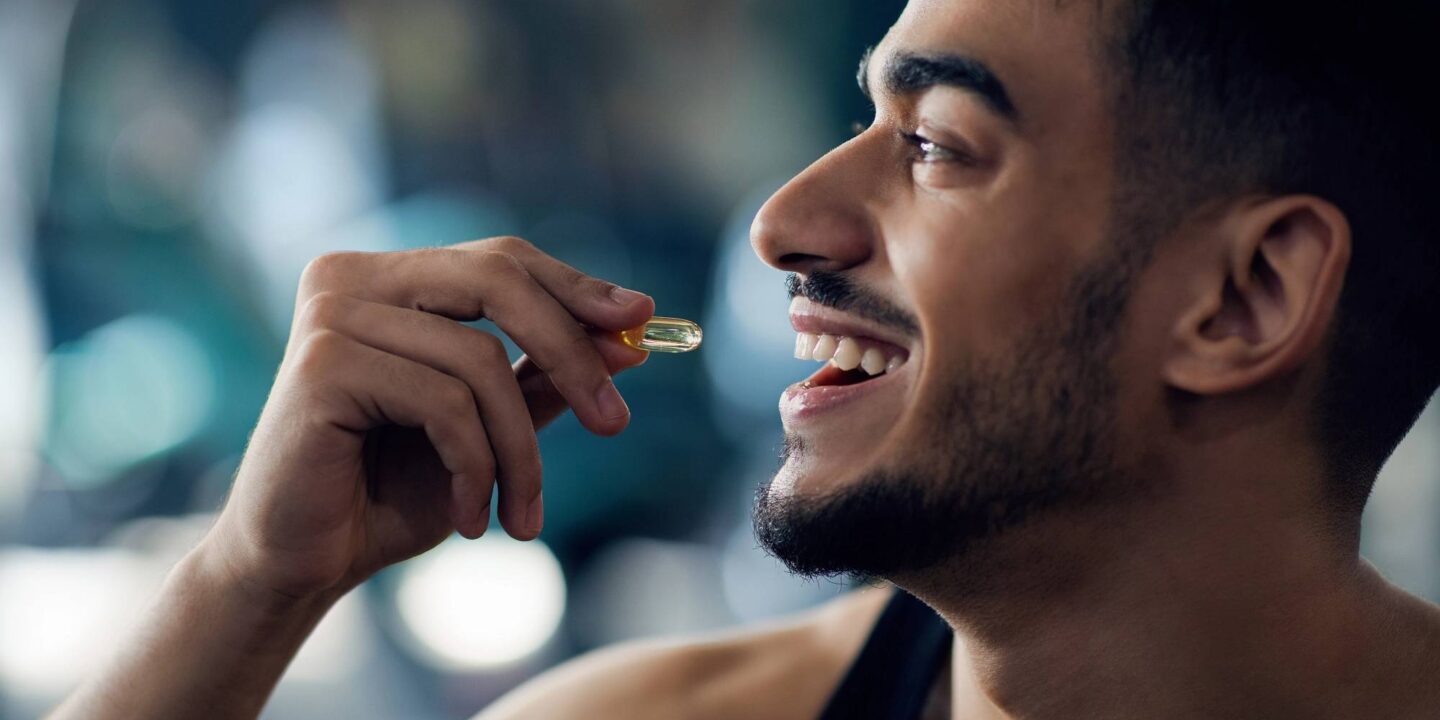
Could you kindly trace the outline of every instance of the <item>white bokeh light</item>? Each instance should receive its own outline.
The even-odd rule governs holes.
[[[379,89],[371,59],[346,28],[342,16],[312,5],[277,13],[249,48],[242,67],[236,121],[221,141],[211,172],[203,221],[211,233],[230,242],[241,254],[236,260],[248,263],[261,284],[261,297],[278,332],[288,329],[297,281],[307,261],[332,250],[378,251],[396,249],[396,239],[386,236],[353,237],[336,234],[344,226],[380,206],[388,193]]]
[[[53,700],[100,666],[114,650],[116,639],[132,624],[148,600],[164,569],[130,552],[118,550],[10,550],[0,554],[0,662],[0,681],[22,701]]]
[[[0,1],[0,529],[4,529],[21,511],[38,474],[38,429],[43,425],[45,386],[41,366],[48,341],[37,289],[31,277],[36,208],[44,203],[54,145],[55,119],[64,54],[64,41],[75,4],[74,0]]]
[[[548,547],[538,541],[524,543],[496,537],[494,529],[477,542],[453,538],[405,567],[397,591],[396,606],[407,643],[425,662],[444,670],[461,672],[500,667],[522,660],[540,650],[557,631],[565,609],[566,583],[558,561]]]

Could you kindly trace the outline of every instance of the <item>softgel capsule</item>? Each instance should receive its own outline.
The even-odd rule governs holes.
[[[698,349],[702,343],[703,333],[699,325],[689,320],[666,317],[654,317],[644,325],[619,333],[622,340],[627,346],[646,351],[668,353],[684,353]]]

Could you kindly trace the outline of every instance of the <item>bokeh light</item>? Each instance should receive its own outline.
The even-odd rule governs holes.
[[[0,669],[0,682],[23,699],[44,698],[71,686],[114,653],[117,639],[137,619],[162,573],[136,555],[123,551],[10,550],[0,553]]]
[[[760,260],[751,247],[749,230],[754,217],[778,183],[774,183],[747,198],[731,217],[721,237],[705,328],[710,344],[703,358],[712,390],[717,399],[715,414],[717,424],[741,441],[754,442],[761,436],[773,442],[779,431],[777,405],[780,392],[790,384],[804,378],[814,365],[793,359],[795,333],[788,319],[789,301],[784,292],[783,275]],[[746,367],[747,382],[734,382],[734,367]]]
[[[584,598],[583,613],[578,610],[573,625],[587,645],[600,646],[623,641],[707,630],[728,625],[734,620],[725,604],[720,585],[718,553],[710,546],[702,543],[633,538],[617,541],[599,550],[575,584],[575,595]]]
[[[46,443],[48,459],[75,488],[92,487],[114,477],[132,465],[176,447],[201,430],[211,410],[216,380],[208,353],[191,332],[164,317],[135,315],[105,325],[78,341],[58,347],[50,357],[48,372],[55,394],[51,431]]]
[[[371,251],[396,249],[387,235],[351,236],[339,241],[333,231],[383,203],[386,192],[375,72],[358,41],[346,33],[340,18],[315,6],[301,6],[282,12],[255,40],[244,62],[238,95],[242,104],[238,118],[223,141],[212,180],[213,211],[208,219],[216,234],[235,238],[267,289],[263,296],[276,329],[287,328],[296,281],[307,261],[325,252],[341,249]]]
[[[556,557],[542,541],[521,542],[495,537],[500,532],[494,529],[476,542],[455,538],[399,569],[401,575],[396,592],[396,609],[410,648],[427,662],[440,669],[453,672],[465,672],[505,666],[524,659],[539,651],[553,636],[565,611],[566,582]]]
[[[45,389],[41,371],[43,340],[29,283],[18,271],[15,248],[9,247],[0,239],[0,306],[9,310],[0,314],[0,381],[0,530],[18,512],[37,471],[36,439],[42,426],[46,405],[43,401]]]
[[[55,127],[52,121],[58,88],[56,59],[73,9],[73,1],[60,0],[42,3],[0,3],[0,542],[8,536],[38,476],[38,443],[47,410],[41,364],[48,343],[35,283],[29,270],[35,258],[31,251],[35,229],[28,220],[45,198],[44,180],[48,180]]]

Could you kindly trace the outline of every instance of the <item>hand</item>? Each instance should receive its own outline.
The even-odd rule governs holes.
[[[535,431],[570,407],[589,431],[612,436],[628,425],[629,412],[610,377],[645,360],[646,353],[624,346],[612,332],[643,325],[655,311],[652,299],[583,274],[515,238],[497,238],[453,247],[391,253],[339,253],[312,261],[302,277],[291,337],[273,388],[238,473],[230,499],[201,550],[220,556],[233,575],[247,586],[291,599],[347,590],[382,568],[431,549],[456,529],[469,539],[480,536],[488,526],[492,488],[499,482],[499,520],[511,536],[533,540],[543,523],[540,458]],[[489,318],[527,354],[512,367],[499,338],[458,321]]]

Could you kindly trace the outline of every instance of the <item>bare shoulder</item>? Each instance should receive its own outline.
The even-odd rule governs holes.
[[[1393,672],[1398,684],[1392,695],[1404,710],[1398,716],[1409,718],[1435,718],[1435,708],[1440,706],[1440,686],[1434,682],[1440,663],[1440,607],[1414,596],[1406,595],[1402,599],[1402,611],[1394,622],[1393,645],[1399,659],[1399,667]]]
[[[767,623],[693,637],[624,643],[590,653],[559,666],[512,691],[474,720],[515,720],[532,717],[643,720],[650,718],[784,718],[817,716],[830,692],[861,647],[870,628],[893,590],[889,585],[859,589],[806,612]]]
[[[1436,717],[1435,708],[1440,706],[1440,684],[1435,683],[1436,669],[1440,667],[1440,607],[1391,583],[1366,561],[1363,565],[1366,594],[1360,596],[1367,616],[1353,624],[1363,629],[1362,640],[1348,644],[1349,653],[1335,655],[1340,659],[1337,685],[1351,704],[1345,716],[1383,718],[1398,720],[1429,720]]]

